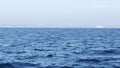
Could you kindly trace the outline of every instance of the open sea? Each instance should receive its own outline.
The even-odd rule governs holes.
[[[0,68],[120,68],[120,29],[114,28],[115,29],[109,28],[110,29],[104,28],[98,29],[96,28],[0,28]]]

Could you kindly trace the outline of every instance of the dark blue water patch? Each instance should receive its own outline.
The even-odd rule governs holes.
[[[88,58],[86,59],[79,59],[75,62],[82,63],[80,62],[91,63],[98,63],[102,62],[98,59],[92,58],[93,59]]]
[[[46,49],[40,49],[36,48],[33,50],[38,51],[52,51],[54,50]]]
[[[120,54],[120,49],[118,48],[108,48],[96,49],[98,48],[94,49],[96,48],[93,49],[90,51],[96,54],[105,54],[103,55],[109,54],[107,55],[112,54],[110,55],[115,54]]]
[[[15,68],[12,64],[8,63],[2,63],[1,65],[0,63],[0,68]]]
[[[25,63],[15,62],[13,63],[4,63],[0,64],[0,68],[27,68],[30,67],[28,68],[32,67],[36,67],[37,68],[38,64]]]

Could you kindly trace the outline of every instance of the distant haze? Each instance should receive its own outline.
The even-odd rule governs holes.
[[[0,26],[32,26],[49,27],[95,27],[99,25],[102,26],[110,28],[116,28],[120,27],[120,0],[1,0],[0,3]]]

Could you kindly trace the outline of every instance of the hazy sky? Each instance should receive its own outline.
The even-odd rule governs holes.
[[[46,27],[50,26],[63,27],[94,27],[98,25],[100,25],[108,27],[120,27],[120,0],[0,0],[0,25],[32,25],[36,26],[37,25]]]

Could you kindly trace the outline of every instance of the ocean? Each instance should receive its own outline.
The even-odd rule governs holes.
[[[70,28],[0,28],[0,68],[120,68],[120,29],[114,28]]]

